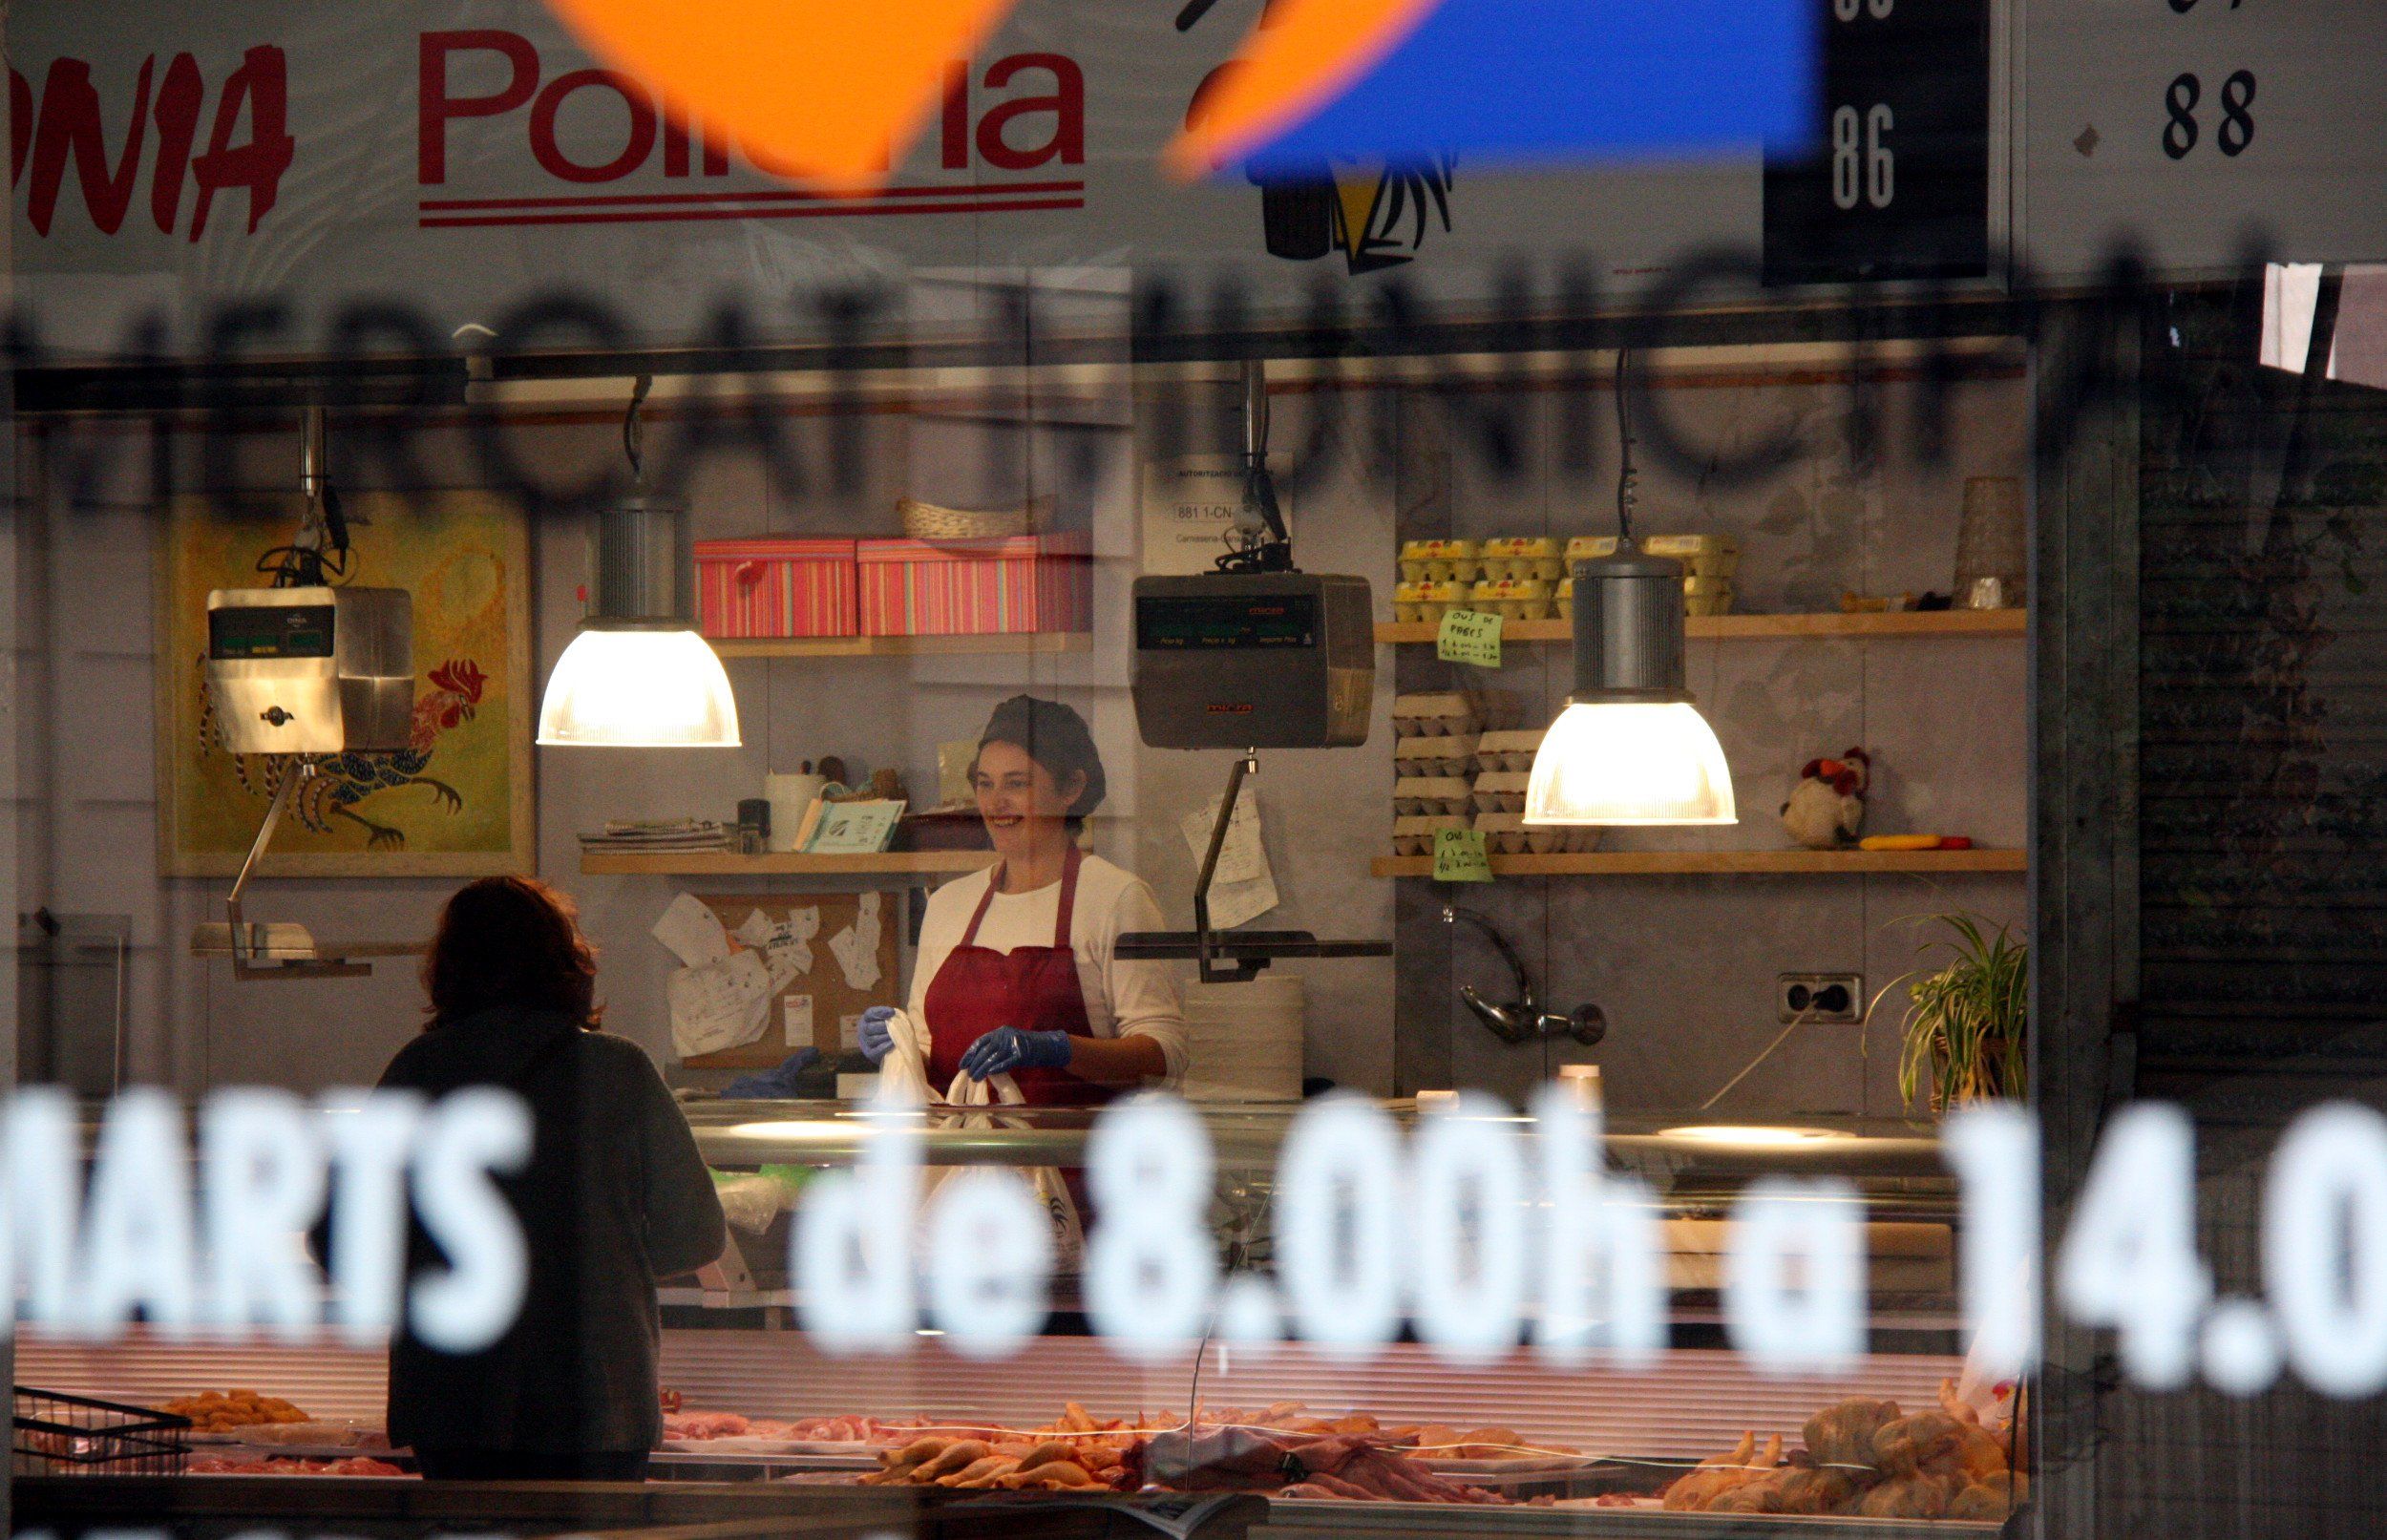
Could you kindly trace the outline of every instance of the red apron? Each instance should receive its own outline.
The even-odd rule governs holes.
[[[980,926],[1003,880],[1004,869],[998,865],[961,939],[933,977],[923,1002],[930,1029],[929,1081],[940,1094],[959,1072],[962,1055],[982,1035],[1006,1025],[1028,1031],[1061,1030],[1081,1038],[1092,1035],[1070,938],[1081,854],[1073,846],[1067,855],[1058,900],[1055,937],[1052,946],[1020,946],[1006,954],[975,944]],[[1025,1068],[1012,1072],[1027,1105],[1097,1108],[1112,1099],[1112,1088],[1082,1079],[1067,1069]]]

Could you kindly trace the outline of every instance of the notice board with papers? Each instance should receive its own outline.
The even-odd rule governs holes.
[[[827,1059],[853,1045],[860,1014],[874,1004],[902,1004],[897,943],[904,895],[897,891],[693,896],[717,916],[735,947],[779,952],[780,962],[764,1031],[755,1041],[716,1052],[691,1055],[682,1061],[690,1068],[744,1069],[772,1067],[802,1045],[813,1045]]]

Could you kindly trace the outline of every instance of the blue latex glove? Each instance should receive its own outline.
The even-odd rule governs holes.
[[[962,1072],[981,1082],[1022,1068],[1066,1069],[1072,1054],[1069,1034],[1062,1030],[1027,1031],[1013,1027],[1002,1027],[982,1035],[963,1054],[960,1066]]]
[[[859,1048],[874,1065],[881,1063],[894,1048],[889,1023],[897,1012],[894,1006],[875,1005],[866,1009],[859,1020],[857,1035]]]
[[[820,1060],[817,1049],[808,1045],[799,1048],[772,1069],[737,1076],[725,1086],[722,1094],[728,1099],[792,1099],[798,1097],[797,1079]]]

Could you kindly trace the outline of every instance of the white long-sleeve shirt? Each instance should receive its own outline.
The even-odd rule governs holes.
[[[1186,1035],[1176,984],[1167,962],[1117,960],[1112,948],[1121,932],[1162,930],[1164,921],[1154,894],[1140,877],[1097,856],[1087,856],[1081,863],[1069,937],[1091,1035],[1107,1038],[1145,1035],[1160,1045],[1168,1068],[1164,1086],[1179,1085],[1185,1070]],[[924,1027],[934,1026],[925,1005],[930,983],[962,938],[994,875],[991,868],[949,881],[931,896],[923,918],[909,998],[908,1014]],[[1057,882],[1026,893],[993,896],[975,943],[1005,955],[1019,946],[1051,946],[1054,940],[1061,883]]]

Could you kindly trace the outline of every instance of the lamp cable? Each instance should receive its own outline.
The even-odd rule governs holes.
[[[1635,440],[1632,430],[1627,393],[1627,366],[1630,349],[1619,346],[1616,355],[1614,386],[1620,454],[1616,497],[1620,555],[1630,554],[1633,545],[1632,511],[1637,499],[1637,475],[1633,454]]]

